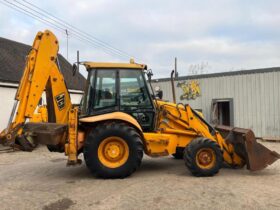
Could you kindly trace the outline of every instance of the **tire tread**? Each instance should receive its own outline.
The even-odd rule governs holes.
[[[136,129],[125,123],[115,122],[109,123],[103,123],[96,126],[96,128],[91,131],[87,138],[85,142],[84,149],[84,156],[86,164],[92,173],[98,177],[105,178],[124,178],[130,175],[135,172],[138,167],[140,167],[143,156],[143,144],[140,136]],[[92,152],[97,153],[98,145],[103,140],[99,137],[108,135],[108,133],[117,132],[115,131],[120,131],[117,133],[123,133],[129,140],[124,139],[125,141],[133,147],[133,151],[136,151],[133,153],[134,157],[130,155],[127,162],[122,166],[116,169],[110,169],[103,165],[99,162],[98,157],[92,157]],[[130,143],[127,141],[131,141]]]
[[[223,161],[223,157],[222,152],[219,145],[214,141],[203,137],[199,137],[195,139],[191,142],[191,143],[187,145],[184,151],[184,159],[186,167],[187,167],[194,176],[199,176],[197,177],[206,176],[212,176],[218,173]],[[207,148],[208,147],[212,148],[215,150],[216,158],[216,165],[211,169],[206,170],[198,167],[195,162],[196,155],[196,151],[203,147],[205,144]]]

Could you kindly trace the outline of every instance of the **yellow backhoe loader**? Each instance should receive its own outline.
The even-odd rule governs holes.
[[[78,62],[74,69],[83,64],[88,72],[87,84],[82,101],[79,107],[74,107],[71,103],[70,97],[63,76],[60,71],[58,56],[59,42],[51,31],[46,30],[37,34],[27,60],[21,81],[15,99],[15,103],[8,127],[1,132],[0,141],[5,145],[23,148],[31,141],[47,144],[49,151],[64,152],[68,157],[67,165],[74,165],[82,162],[78,159],[79,154],[83,153],[86,165],[95,176],[106,178],[124,178],[133,173],[141,164],[143,153],[152,157],[158,157],[172,155],[177,158],[183,158],[188,169],[196,176],[214,176],[224,164],[234,168],[240,168],[246,165],[249,170],[260,170],[271,164],[279,158],[279,154],[257,143],[253,132],[247,129],[235,128],[223,126],[213,127],[203,119],[203,117],[188,105],[165,102],[157,99],[150,93],[151,89],[146,79],[145,74],[150,78],[151,73],[146,65],[138,64],[132,60],[128,63],[112,63]],[[27,120],[33,117],[39,101],[45,90],[47,101],[47,122],[31,122]]]

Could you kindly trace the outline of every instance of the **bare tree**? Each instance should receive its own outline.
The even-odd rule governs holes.
[[[209,62],[202,62],[198,64],[191,64],[188,71],[189,73],[189,75],[195,75],[208,73],[208,69],[211,68],[209,64],[207,63]]]

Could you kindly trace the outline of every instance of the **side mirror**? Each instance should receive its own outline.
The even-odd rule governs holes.
[[[73,63],[72,70],[73,76],[75,76],[76,72],[79,71],[78,65],[75,63],[74,65]]]
[[[149,82],[150,82],[153,75],[153,73],[151,69],[149,69],[148,71],[147,69],[147,74]]]
[[[163,91],[162,90],[158,90],[158,92],[157,90],[155,96],[161,100],[162,100],[163,96]]]

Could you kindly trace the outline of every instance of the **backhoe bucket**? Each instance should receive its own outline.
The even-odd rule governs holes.
[[[234,152],[247,162],[247,169],[254,171],[263,169],[274,162],[280,158],[280,154],[274,151],[270,150],[261,144],[257,142],[254,134],[252,130],[248,129],[238,128],[220,125],[215,127],[221,134],[225,138],[226,142],[232,144],[234,148]]]

